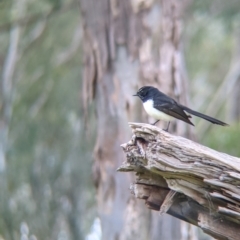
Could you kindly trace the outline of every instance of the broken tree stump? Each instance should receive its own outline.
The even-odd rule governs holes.
[[[240,240],[240,159],[223,153],[218,152],[182,137],[172,135],[152,125],[140,123],[129,123],[133,133],[133,137],[129,142],[122,145],[124,151],[127,159],[117,170],[122,172],[131,171],[136,172],[136,181],[130,188],[132,192],[137,198],[144,199],[148,208],[164,213],[169,214],[199,227],[205,232],[217,239],[227,239]]]

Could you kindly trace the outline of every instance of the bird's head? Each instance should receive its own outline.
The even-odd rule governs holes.
[[[152,98],[156,91],[159,91],[155,88],[150,86],[145,86],[141,88],[140,88],[135,95],[132,96],[138,96],[143,102],[147,101],[147,100]]]

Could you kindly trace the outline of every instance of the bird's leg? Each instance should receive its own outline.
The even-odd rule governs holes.
[[[167,128],[162,130],[164,130],[164,131],[168,132],[169,126],[170,126],[170,122],[169,120]]]
[[[157,120],[157,121],[150,125],[155,125],[156,123],[160,121],[161,120]]]

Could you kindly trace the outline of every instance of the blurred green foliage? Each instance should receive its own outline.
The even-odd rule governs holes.
[[[83,239],[89,229],[95,215],[94,199],[94,190],[91,178],[92,151],[94,140],[93,132],[86,136],[83,124],[81,108],[81,38],[76,37],[81,30],[79,12],[76,3],[72,1],[52,1],[48,0],[42,1],[31,1],[25,0],[25,12],[23,18],[27,20],[29,16],[36,16],[33,20],[20,22],[19,24],[21,30],[18,51],[19,58],[14,70],[13,85],[12,117],[9,126],[9,132],[6,156],[7,160],[7,167],[5,172],[0,175],[0,189],[1,193],[0,200],[0,235],[5,239],[20,239],[22,235],[35,236],[39,239]],[[10,18],[14,1],[1,1],[0,27],[5,26],[12,28],[11,20],[16,23],[17,19]],[[0,39],[2,46],[0,51],[1,71],[8,51],[9,28],[2,28]],[[71,45],[75,45],[76,51],[71,51]],[[45,19],[49,12],[52,13]]]
[[[190,106],[199,111],[204,113],[215,96],[218,89],[226,78],[228,72],[234,62],[239,47],[240,11],[240,1],[235,0],[225,1],[219,0],[209,1],[205,0],[201,1],[194,0],[191,4],[184,17],[185,22],[184,39],[186,63],[190,86],[189,88],[191,97]],[[231,122],[231,116],[230,107],[231,101],[234,101],[231,94],[227,94],[227,88],[225,88],[220,96],[221,99],[215,103],[219,106],[218,114],[214,116],[230,124],[232,126],[223,128],[215,125],[211,125],[207,122],[200,125],[204,120],[196,117],[196,135],[200,142],[218,150],[232,155],[239,156],[239,145],[237,140],[239,133],[239,127],[237,123]],[[203,130],[202,126],[210,125]],[[212,115],[211,111],[206,114]]]
[[[236,123],[229,127],[225,127],[224,129],[214,128],[209,132],[208,137],[204,139],[204,144],[218,151],[227,153],[228,154],[238,157],[240,157],[240,147],[239,143],[240,129],[240,124]]]
[[[4,0],[6,1],[0,1],[0,22],[2,26],[5,23],[9,23],[7,22],[11,21],[11,16],[10,11],[11,13],[12,2],[14,1],[10,0],[8,1]]]
[[[94,130],[86,136],[81,107],[81,38],[79,38],[80,21],[78,3],[73,0],[62,1],[56,0],[1,0],[0,5],[0,70],[2,74],[6,57],[9,49],[10,31],[17,24],[21,30],[18,48],[18,59],[14,70],[12,94],[13,94],[11,120],[9,124],[9,132],[6,152],[7,166],[4,172],[0,172],[0,238],[9,239],[20,239],[24,234],[28,236],[34,235],[39,239],[84,239],[96,213],[95,204],[95,194],[91,178],[92,151],[94,142]],[[226,1],[222,0],[206,1],[193,0],[184,17],[184,40],[187,69],[190,81],[191,101],[190,105],[203,113],[216,90],[223,80],[224,76],[229,69],[235,45],[235,33],[240,16],[240,1],[234,0]],[[203,139],[203,143],[210,147],[240,157],[239,143],[239,123],[227,128],[213,126]],[[220,115],[223,120],[227,112],[226,106],[222,106]],[[94,118],[90,115],[89,119],[90,125],[94,127]],[[24,4],[22,12],[16,7],[19,3]]]

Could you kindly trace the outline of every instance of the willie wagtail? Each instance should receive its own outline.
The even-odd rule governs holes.
[[[204,119],[214,124],[216,124],[224,126],[229,125],[221,121],[211,117],[195,111],[189,108],[178,103],[173,99],[158,90],[157,88],[149,86],[145,86],[141,88],[140,88],[134,96],[137,96],[142,100],[144,108],[148,115],[156,119],[157,121],[152,125],[155,125],[159,120],[163,120],[168,121],[168,125],[166,130],[167,132],[170,124],[170,120],[176,118],[194,126],[194,124],[188,119],[192,117],[191,116],[186,114],[186,112]]]

